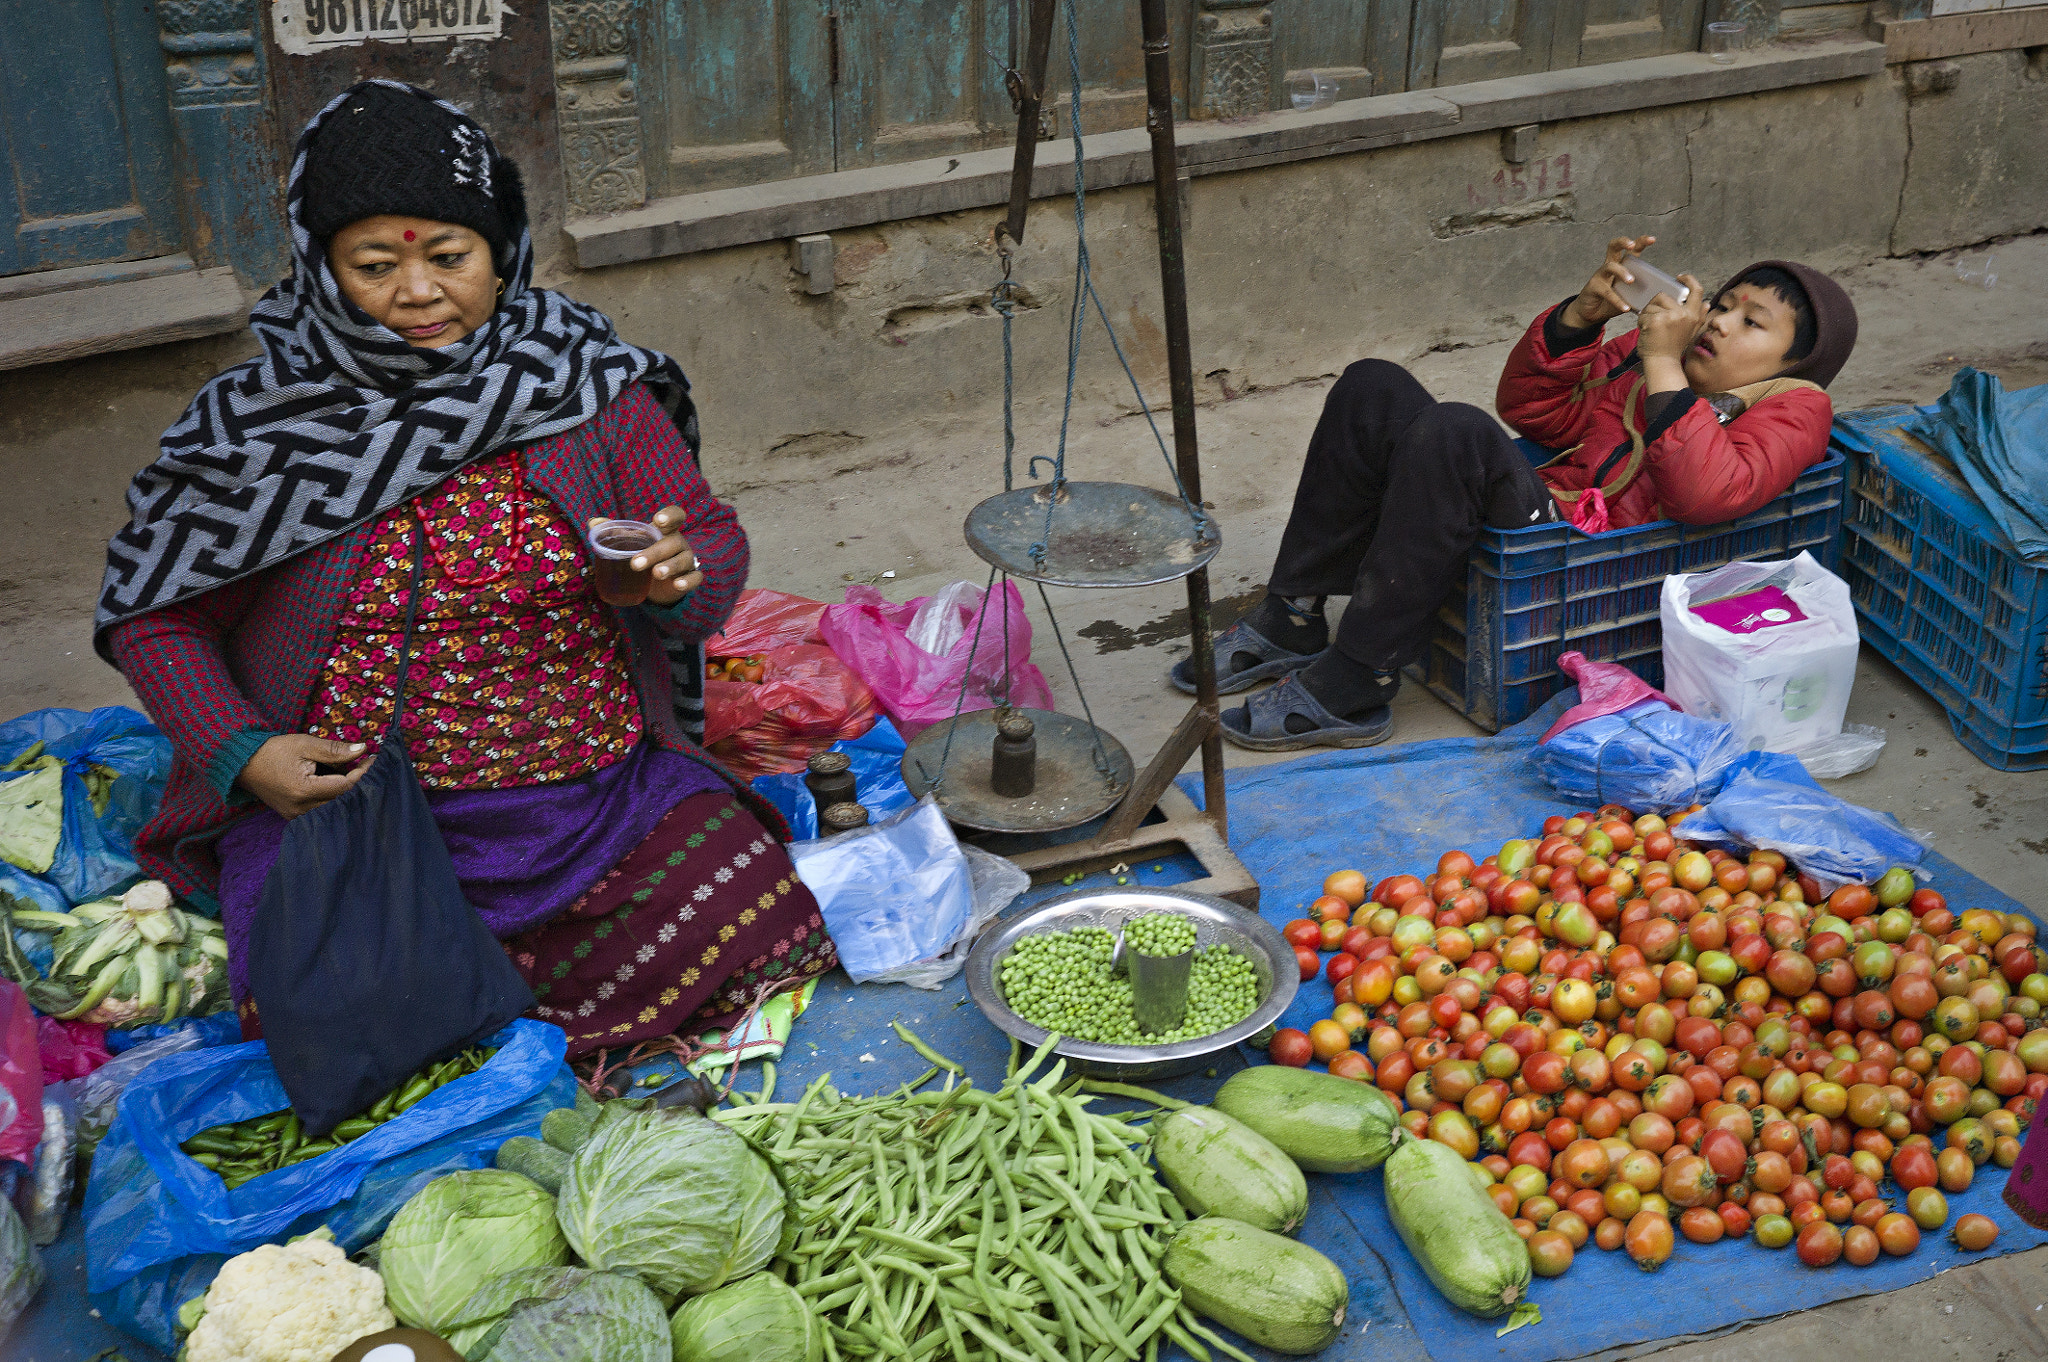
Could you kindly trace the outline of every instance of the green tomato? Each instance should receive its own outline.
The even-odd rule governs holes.
[[[1875,886],[1875,895],[1881,905],[1888,909],[1904,904],[1911,898],[1917,887],[1912,871],[1903,867],[1895,866],[1886,871]]]

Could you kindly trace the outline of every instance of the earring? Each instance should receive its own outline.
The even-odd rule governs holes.
[[[502,298],[506,286],[505,281],[501,279],[497,284],[496,297]]]

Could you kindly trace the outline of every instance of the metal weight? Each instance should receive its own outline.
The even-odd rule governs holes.
[[[1194,948],[1171,957],[1150,956],[1127,948],[1121,954],[1132,984],[1133,1009],[1140,1028],[1149,1034],[1158,1035],[1178,1028],[1185,1018]]]

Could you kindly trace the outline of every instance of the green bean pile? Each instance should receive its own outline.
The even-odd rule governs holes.
[[[1126,948],[1149,957],[1173,957],[1194,949],[1198,933],[1193,923],[1185,917],[1170,913],[1149,913],[1128,922],[1123,929]]]
[[[825,1362],[889,1357],[916,1362],[1155,1362],[1162,1336],[1210,1362],[1208,1343],[1245,1362],[1254,1362],[1204,1327],[1160,1272],[1164,1235],[1188,1216],[1146,1165],[1149,1132],[1128,1118],[1091,1113],[1091,1098],[1061,1087],[1064,1060],[1036,1082],[1027,1082],[1054,1045],[1051,1039],[995,1093],[953,1079],[958,1066],[940,1056],[924,1078],[884,1097],[843,1097],[821,1076],[797,1100],[716,1111],[714,1117],[757,1140],[782,1162],[798,1194],[801,1221],[795,1240],[770,1266],[806,1300],[825,1328]],[[946,1091],[913,1091],[946,1071]]]
[[[323,1140],[307,1141],[297,1112],[287,1110],[204,1129],[182,1142],[180,1148],[197,1163],[219,1174],[230,1191],[259,1176],[325,1154],[363,1136],[386,1121],[406,1111],[434,1091],[481,1068],[497,1050],[471,1047],[399,1085],[362,1114],[343,1121]]]
[[[1105,928],[1085,926],[1066,931],[1037,932],[1017,939],[1000,964],[1000,984],[1005,1003],[1027,1022],[1074,1039],[1107,1044],[1159,1044],[1199,1038],[1219,1031],[1247,1017],[1258,1003],[1258,980],[1251,961],[1219,942],[1197,951],[1191,968],[1185,1017],[1180,1027],[1159,1034],[1141,1030],[1134,1013],[1129,978],[1110,969],[1115,937]]]

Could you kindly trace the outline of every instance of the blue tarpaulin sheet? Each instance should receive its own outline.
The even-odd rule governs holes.
[[[1998,377],[1965,366],[1955,374],[1948,392],[1901,427],[1948,457],[2024,558],[2048,557],[2048,384],[2008,393]]]
[[[1649,1277],[1622,1255],[1585,1247],[1566,1276],[1532,1285],[1543,1321],[1496,1338],[1502,1320],[1478,1320],[1450,1307],[1425,1277],[1388,1222],[1378,1172],[1352,1176],[1310,1175],[1311,1210],[1298,1236],[1335,1260],[1350,1280],[1351,1304],[1343,1337],[1320,1356],[1330,1362],[1484,1359],[1531,1362],[1604,1353],[1618,1357],[1674,1334],[1703,1334],[1834,1300],[1899,1288],[1975,1258],[1932,1233],[1909,1259],[1883,1258],[1867,1268],[1805,1269],[1789,1249],[1769,1252],[1745,1240],[1698,1247],[1680,1239],[1671,1262]],[[1229,773],[1231,844],[1262,885],[1262,915],[1277,923],[1301,915],[1331,869],[1358,868],[1371,878],[1429,868],[1453,846],[1483,857],[1568,805],[1536,776],[1533,743],[1576,695],[1568,690],[1523,724],[1496,735],[1318,755]],[[781,1064],[778,1091],[792,1091],[828,1070],[842,1092],[875,1092],[915,1078],[928,1066],[889,1029],[897,1018],[963,1064],[979,1085],[1001,1082],[1008,1041],[980,1017],[958,978],[936,993],[895,986],[853,986],[837,971],[822,983]],[[10,1355],[39,1362],[73,1362],[125,1341],[84,1314],[82,1291],[66,1303],[66,1275],[79,1255],[74,1224],[51,1257],[53,1283],[10,1340]],[[1950,1198],[1952,1217],[1974,1211],[1993,1217],[2001,1231],[1993,1252],[2008,1253],[2048,1243],[2003,1206],[2004,1172],[1987,1164],[1968,1191]],[[2023,911],[2023,906],[1936,854],[1926,868],[1952,907]],[[1204,1101],[1226,1077],[1264,1056],[1241,1046],[1217,1057],[1216,1069],[1159,1085],[1179,1098]],[[1321,979],[1305,984],[1283,1023],[1305,1028],[1333,1005]],[[1133,864],[1139,882],[1171,883],[1188,877],[1189,866],[1168,861]],[[148,1349],[125,1344],[131,1362],[160,1362]],[[1055,884],[1033,891],[1026,903],[1068,891]],[[1659,1301],[1683,1302],[1682,1309],[1660,1310]],[[1107,887],[1098,874],[1081,887]]]

